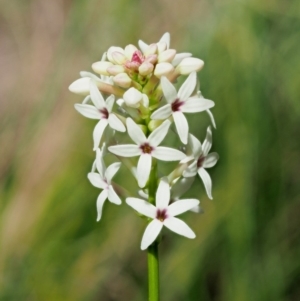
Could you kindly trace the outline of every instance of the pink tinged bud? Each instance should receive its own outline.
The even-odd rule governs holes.
[[[141,92],[140,92],[136,89],[132,87],[124,93],[123,98],[127,106],[136,108],[139,107],[141,101],[143,97]]]
[[[151,54],[153,55],[150,55],[144,60],[152,64],[158,63],[157,62],[158,56],[155,54]]]
[[[131,59],[133,55],[138,49],[136,48],[137,47],[131,44],[130,44],[126,46],[125,49],[125,55],[127,59],[127,60],[131,60]]]
[[[125,64],[126,60],[126,58],[124,54],[120,52],[112,52],[112,55],[111,53],[114,63],[115,61],[115,63],[120,65]]]
[[[106,75],[106,76],[110,74],[107,71],[107,70],[110,66],[114,66],[113,65],[111,62],[103,61],[98,61],[100,62],[96,62],[92,64],[92,68],[95,72],[99,74]]]
[[[195,71],[199,71],[203,68],[204,64],[204,63],[201,59],[189,57],[183,59],[176,68],[176,71],[181,74],[183,75],[187,75]]]
[[[148,47],[144,52],[144,54],[146,57],[150,55],[156,54],[158,50],[157,44],[154,43],[154,44],[149,45]]]
[[[165,76],[172,72],[174,70],[174,66],[173,68],[172,64],[166,62],[162,62],[162,63],[157,64],[154,71],[154,75],[159,78],[162,76]]]
[[[169,50],[166,50],[162,52],[158,55],[158,63],[165,62],[172,62],[172,61],[174,58],[176,54],[176,50],[172,49],[167,49]]]
[[[123,88],[129,88],[131,86],[131,82],[132,82],[128,75],[125,73],[120,73],[113,77],[113,79],[114,83],[119,86]]]
[[[149,74],[153,71],[154,67],[153,64],[152,64],[148,62],[145,62],[141,64],[139,68],[139,73],[144,76],[148,75]]]
[[[113,65],[107,68],[107,70],[108,74],[111,75],[115,76],[116,75],[120,73],[126,72],[125,71],[125,70],[123,66],[119,65]]]
[[[107,58],[110,62],[115,63],[113,59],[112,54],[114,52],[119,52],[124,54],[124,50],[120,47],[117,47],[113,46],[109,48],[107,52]]]

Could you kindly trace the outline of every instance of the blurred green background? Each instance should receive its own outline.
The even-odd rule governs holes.
[[[82,69],[90,71],[91,64],[99,59],[109,46],[124,46],[142,39],[147,43],[156,42],[166,30],[171,33],[171,47],[180,52],[189,52],[205,61],[205,68],[198,74],[204,97],[215,100],[216,106],[213,111],[217,124],[212,149],[220,154],[220,161],[210,172],[213,179],[213,201],[208,200],[201,182],[198,178],[189,194],[200,199],[204,214],[188,213],[182,217],[196,232],[197,238],[193,241],[174,235],[167,231],[160,247],[162,301],[270,301],[300,301],[300,295],[300,183],[300,104],[299,81],[300,59],[300,7],[298,1],[224,0],[103,1],[61,0],[1,0],[0,5],[0,182],[0,301],[138,301],[147,299],[146,254],[138,249],[145,224],[124,204],[120,207],[107,204],[101,223],[96,223],[96,200],[99,190],[90,185],[86,177],[94,158],[91,133],[95,123],[80,116],[72,106],[83,98],[70,93],[68,87]],[[193,132],[203,141],[209,121],[205,113],[200,118],[191,116],[190,123]],[[120,183],[124,183],[126,169],[115,179]]]

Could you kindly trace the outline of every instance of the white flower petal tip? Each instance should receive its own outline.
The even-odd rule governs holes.
[[[190,74],[190,73],[195,71],[199,71],[203,68],[204,64],[204,63],[201,59],[190,57],[186,58],[184,58],[178,65],[176,68],[176,70],[180,73],[178,74],[186,75]]]

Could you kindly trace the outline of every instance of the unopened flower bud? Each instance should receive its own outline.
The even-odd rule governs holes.
[[[120,52],[115,51],[117,52],[112,52],[112,55],[111,53],[114,62],[117,64],[121,65],[125,63],[126,62],[126,58],[124,54]]]
[[[158,63],[165,62],[172,62],[172,61],[174,58],[176,54],[176,50],[172,49],[167,49],[169,50],[166,50],[162,52],[158,55]]]
[[[136,89],[132,87],[124,93],[123,98],[127,106],[136,108],[139,107],[141,101],[143,97],[141,92],[140,92]]]
[[[147,62],[153,64],[157,63],[157,58],[159,57],[155,54],[151,54],[153,55],[149,55],[145,60]]]
[[[92,64],[92,69],[99,74],[105,75],[109,75],[109,73],[107,71],[108,67],[112,66],[114,65],[110,62],[106,61],[98,61],[100,62],[96,62]]]
[[[190,53],[179,53],[177,54],[176,54],[174,58],[171,63],[173,63],[171,64],[175,67],[185,58],[191,57],[193,55]]]
[[[119,86],[123,88],[129,88],[131,86],[131,82],[132,82],[128,75],[125,73],[120,73],[113,77],[113,79],[114,83]]]
[[[84,95],[88,95],[90,92],[90,82],[91,78],[89,77],[83,77],[85,78],[80,78],[76,80],[72,83],[70,84],[69,89],[72,92],[76,94]]]
[[[158,50],[157,44],[156,43],[152,43],[154,44],[149,45],[147,49],[144,52],[145,57],[148,57],[150,55],[156,54]]]
[[[124,51],[121,47],[117,47],[113,46],[109,48],[107,52],[107,58],[110,62],[115,63],[114,58],[113,60],[112,54],[113,52],[117,52],[124,53]]]
[[[183,59],[176,68],[176,71],[181,74],[183,75],[187,75],[193,72],[194,71],[199,71],[203,68],[204,64],[204,63],[201,59],[190,57]]]
[[[148,62],[145,62],[141,64],[139,68],[139,73],[144,76],[148,75],[149,74],[153,71],[154,67],[153,64],[152,64]]]
[[[173,68],[172,64],[166,62],[162,62],[162,63],[157,64],[155,69],[154,71],[154,75],[159,78],[162,76],[166,75],[174,70],[174,66]]]
[[[107,69],[108,74],[111,75],[115,76],[116,75],[120,73],[126,72],[125,71],[125,70],[123,66],[119,65],[113,65],[113,63],[111,67],[110,65]]]
[[[138,49],[136,48],[137,47],[131,44],[130,44],[126,46],[125,49],[125,55],[127,58],[127,59],[131,60],[133,55],[137,50],[138,52]]]

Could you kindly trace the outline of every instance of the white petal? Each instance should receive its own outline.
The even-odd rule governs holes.
[[[99,89],[93,80],[91,80],[90,83],[90,93],[91,99],[94,104],[96,108],[101,109],[105,107],[106,107],[105,102],[102,95],[99,90]]]
[[[194,181],[194,178],[190,177],[191,178],[185,178],[183,177],[174,184],[171,189],[171,193],[172,197],[170,198],[178,198],[182,195],[187,191],[189,190],[191,186]]]
[[[141,246],[141,250],[144,250],[148,248],[155,240],[159,234],[163,226],[163,223],[156,219],[154,219],[154,220],[150,222],[145,231],[142,239]]]
[[[198,170],[197,165],[197,161],[194,161],[191,165],[190,164],[184,172],[183,171],[183,176],[186,177],[194,177],[197,173]]]
[[[114,104],[115,98],[115,96],[114,95],[110,95],[106,100],[106,107],[109,113],[111,112]]]
[[[196,237],[195,233],[191,230],[191,229],[186,223],[179,219],[174,217],[170,217],[172,218],[168,218],[163,222],[165,226],[171,230],[172,231],[178,234],[186,237],[192,239]]]
[[[205,161],[203,163],[203,167],[206,168],[210,168],[214,166],[217,162],[219,158],[219,155],[215,152],[213,152],[209,154],[205,157]]]
[[[121,163],[119,162],[117,162],[112,164],[106,169],[105,173],[105,177],[110,185],[111,182],[111,178],[112,179],[119,169],[121,165]]]
[[[165,42],[167,46],[167,49],[169,49],[170,43],[170,33],[166,32],[166,34],[165,32],[159,41],[160,42]]]
[[[202,147],[204,156],[208,156],[207,155],[209,152],[211,148],[212,144],[212,133],[210,125],[207,129],[207,132],[206,137],[203,143]]]
[[[134,157],[140,155],[142,152],[138,145],[116,145],[114,146],[113,146],[108,147],[108,149],[111,153],[124,157]]]
[[[101,177],[100,174],[92,172],[90,173],[88,173],[88,178],[93,186],[94,186],[101,189],[106,189],[107,185]]]
[[[140,157],[138,162],[137,169],[137,178],[139,187],[142,188],[145,186],[149,177],[151,169],[152,156],[150,154],[146,154],[142,153]]]
[[[182,105],[181,109],[183,112],[190,113],[201,112],[213,107],[215,105],[213,101],[207,99],[196,97],[191,97]]]
[[[173,112],[173,116],[176,128],[180,139],[183,144],[187,144],[188,135],[189,127],[186,118],[182,112]]]
[[[140,41],[139,39],[138,44],[140,48],[143,53],[148,49],[148,44],[147,44],[141,40]]]
[[[160,144],[167,134],[171,123],[169,120],[166,120],[157,128],[149,135],[148,140],[149,141],[151,146],[157,146]]]
[[[210,176],[204,168],[199,168],[198,171],[198,173],[202,180],[204,184],[207,194],[210,199],[213,199],[212,194],[212,182]]]
[[[112,185],[109,185],[108,190],[108,197],[109,201],[115,204],[120,205],[122,203],[121,200],[117,194],[114,190]]]
[[[136,108],[139,107],[140,103],[141,102],[143,97],[141,92],[136,89],[137,88],[132,87],[126,91],[123,96],[123,98],[125,102],[128,106]]]
[[[126,129],[123,123],[122,122],[115,114],[111,113],[112,114],[109,114],[108,122],[109,122],[110,127],[116,130],[121,132],[125,132],[126,130]]]
[[[216,129],[216,125],[214,117],[211,111],[210,110],[206,110],[206,111],[208,114],[211,120],[211,122],[214,128]]]
[[[154,219],[156,216],[156,207],[147,201],[137,198],[133,198],[129,197],[131,198],[126,198],[126,203],[130,206],[135,210],[140,213],[146,216]]]
[[[101,119],[97,124],[94,129],[93,133],[94,147],[93,149],[96,150],[99,146],[103,133],[108,123],[108,120],[106,119]]]
[[[141,129],[131,118],[128,118],[126,119],[127,131],[132,140],[138,145],[140,145],[146,142],[147,140],[145,135]]]
[[[171,216],[175,216],[185,212],[193,208],[199,204],[200,203],[199,200],[195,199],[183,199],[185,200],[180,200],[173,203],[168,207],[168,212]]]
[[[175,67],[185,58],[190,57],[193,55],[190,53],[177,53],[174,58],[172,62],[171,62],[174,67]]]
[[[105,169],[106,169],[103,159],[103,152],[98,148],[96,151],[96,162],[95,160],[97,168],[97,169],[102,178],[104,178],[105,174]]]
[[[164,95],[168,103],[173,103],[177,98],[177,92],[175,88],[172,84],[167,78],[163,76],[161,79],[161,85],[163,92]]]
[[[170,188],[167,177],[165,177],[161,179],[159,185],[157,189],[156,196],[156,207],[160,209],[164,209],[167,208],[168,205],[170,200]]]
[[[193,155],[195,159],[199,158],[202,152],[202,148],[201,143],[196,137],[191,134],[189,134],[188,146],[190,147]]]
[[[99,195],[97,199],[96,208],[97,206],[97,221],[99,221],[101,219],[103,206],[105,201],[107,198],[108,194],[107,190],[103,190]]]
[[[167,118],[171,116],[172,112],[171,105],[169,104],[166,105],[158,109],[154,112],[152,114],[150,118],[155,120],[160,119],[162,120]]]
[[[74,106],[77,111],[84,116],[91,119],[101,119],[101,114],[97,108],[91,105],[83,104],[75,104]]]
[[[190,97],[196,86],[196,81],[197,79],[196,72],[192,72],[187,78],[180,88],[178,92],[178,96],[180,100],[186,100]]]
[[[160,160],[165,161],[179,161],[186,157],[186,155],[182,152],[178,150],[166,147],[158,146],[152,152],[152,156]]]

